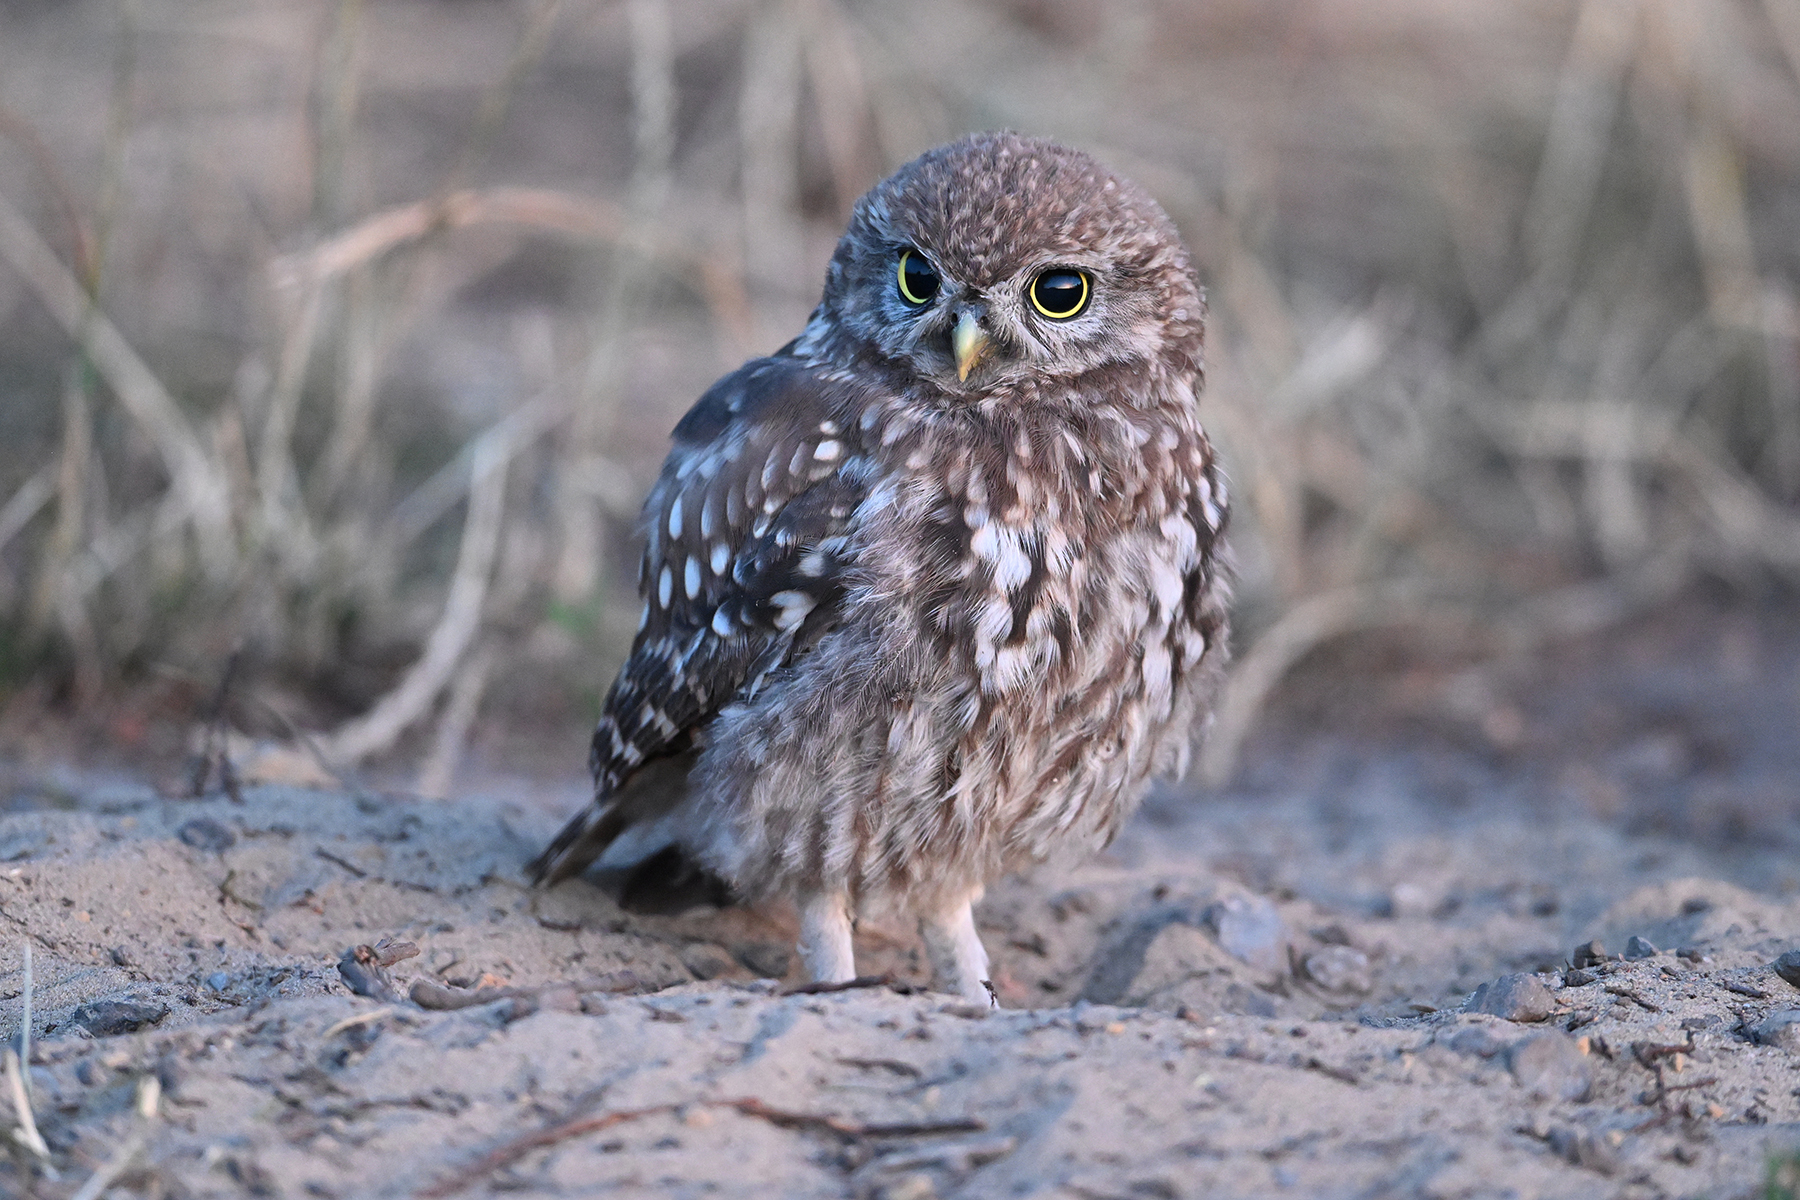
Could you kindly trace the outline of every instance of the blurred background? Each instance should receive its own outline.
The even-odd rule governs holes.
[[[1084,146],[1159,197],[1192,247],[1213,311],[1204,413],[1234,483],[1239,571],[1235,668],[1201,778],[1239,781],[1270,727],[1382,731],[1433,721],[1489,757],[1561,755],[1561,780],[1601,809],[1617,784],[1582,774],[1594,738],[1672,788],[1747,745],[1764,747],[1762,799],[1731,818],[1739,832],[1800,814],[1793,754],[1800,532],[1800,0],[1104,0],[13,0],[0,9],[0,755],[173,758],[228,748],[240,774],[372,769],[428,795],[453,789],[472,764],[582,779],[586,730],[636,623],[634,513],[681,414],[716,376],[799,331],[848,208],[865,187],[921,150],[972,129],[1011,127]],[[1650,678],[1701,680],[1716,728],[1668,730],[1667,712],[1615,702]]]

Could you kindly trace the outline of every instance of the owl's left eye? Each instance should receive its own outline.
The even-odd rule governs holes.
[[[1067,320],[1079,315],[1087,307],[1091,289],[1088,274],[1069,268],[1050,268],[1037,275],[1030,286],[1030,298],[1035,309],[1044,316],[1056,320]]]
[[[937,294],[940,286],[939,276],[928,261],[916,251],[909,249],[901,253],[897,269],[898,288],[904,301],[911,306],[918,307],[925,305]]]

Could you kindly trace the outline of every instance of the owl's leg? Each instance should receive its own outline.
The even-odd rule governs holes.
[[[846,895],[841,889],[807,893],[800,898],[800,938],[798,949],[813,982],[848,982],[855,978],[851,920]]]
[[[920,930],[933,971],[934,985],[938,990],[957,993],[971,999],[986,1002],[990,1000],[988,957],[976,930],[971,906],[982,897],[983,889],[978,888],[959,901],[921,915]]]

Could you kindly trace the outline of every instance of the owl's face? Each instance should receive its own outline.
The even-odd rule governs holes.
[[[953,397],[989,394],[1028,381],[1076,377],[1099,368],[1123,364],[1198,373],[1203,305],[1185,250],[1167,217],[1147,196],[1084,154],[1051,143],[1004,133],[978,135],[930,152],[896,172],[860,200],[829,268],[824,298],[801,342],[801,352],[842,359],[875,353]]]

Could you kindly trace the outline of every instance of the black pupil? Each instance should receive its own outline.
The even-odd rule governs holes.
[[[930,300],[937,292],[939,281],[935,271],[919,255],[908,252],[902,267],[906,298],[915,303],[923,303]]]
[[[1067,271],[1046,272],[1036,283],[1037,299],[1043,308],[1053,314],[1070,314],[1081,304],[1084,292],[1083,280],[1078,273]]]

